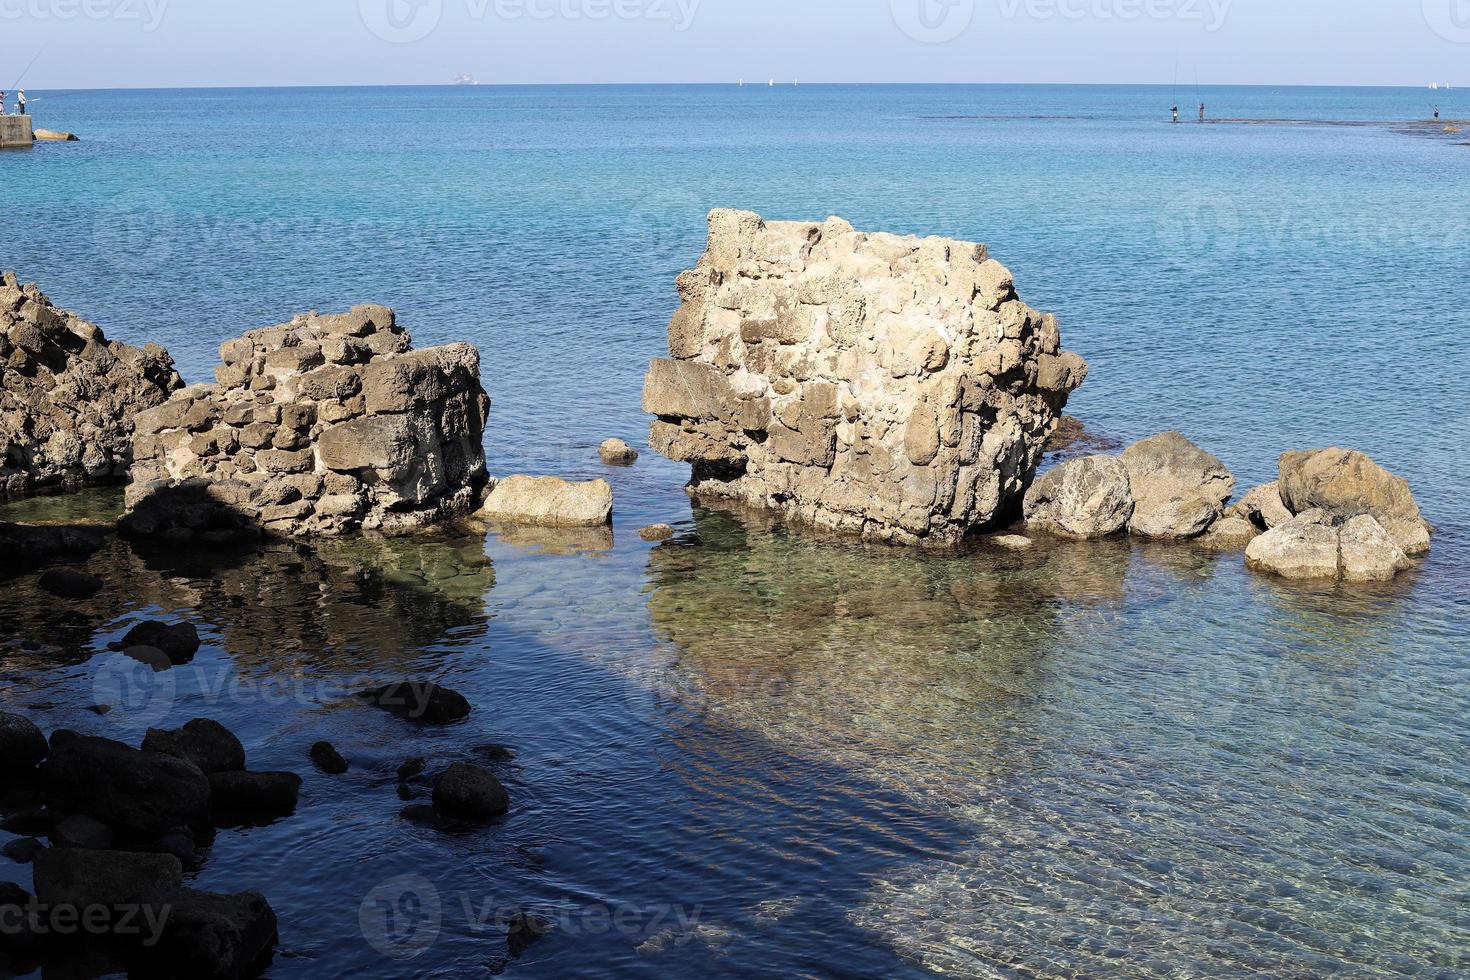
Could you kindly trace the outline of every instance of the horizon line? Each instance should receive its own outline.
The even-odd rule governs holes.
[[[177,91],[181,90],[240,91],[324,89],[443,88],[652,88],[695,87],[718,88],[735,87],[764,88],[773,86],[758,80],[731,81],[683,81],[649,82],[613,81],[583,82],[425,82],[353,83],[329,82],[282,85],[218,84],[196,84],[160,86],[100,86],[80,87],[32,86],[34,90],[52,92]],[[958,82],[912,81],[802,81],[798,79],[776,79],[774,88],[811,87],[904,86],[944,88],[1007,87],[1061,88],[1066,87],[1105,88],[1145,88],[1174,89],[1175,84],[1167,82],[1014,82],[990,81]],[[1412,84],[1366,83],[1311,83],[1227,82],[1190,85],[1191,89],[1253,88],[1276,89],[1395,89],[1432,91],[1430,83]],[[1454,86],[1437,91],[1455,91]]]

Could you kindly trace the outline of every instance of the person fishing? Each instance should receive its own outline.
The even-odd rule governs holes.
[[[18,114],[22,116],[27,115],[27,99],[25,91],[22,89],[18,91],[17,98]]]
[[[1203,123],[1206,118],[1206,103],[1200,102],[1198,107],[1199,117],[1199,122]]]
[[[1437,122],[1440,118],[1440,107],[1436,104],[1433,108],[1433,117]]]
[[[1179,121],[1179,107],[1176,103],[1172,108],[1172,120],[1176,125]]]
[[[0,90],[0,116],[6,115],[6,104],[8,97],[8,92]]]

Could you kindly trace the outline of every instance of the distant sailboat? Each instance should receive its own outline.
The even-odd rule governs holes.
[[[771,79],[768,84],[769,87],[774,87],[774,79]]]

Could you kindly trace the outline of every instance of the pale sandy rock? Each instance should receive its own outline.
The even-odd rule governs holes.
[[[390,308],[364,305],[344,314],[299,316],[290,323],[251,332],[222,344],[215,384],[190,387],[138,417],[133,447],[136,460],[122,528],[135,535],[206,536],[266,534],[283,537],[333,536],[361,530],[405,532],[472,512],[487,483],[482,439],[490,402],[479,383],[479,353],[467,343],[414,352]]]
[[[669,328],[670,359],[653,361],[645,384],[644,409],[654,417],[649,442],[656,452],[692,464],[691,494],[769,510],[795,523],[892,543],[953,545],[975,528],[995,522],[1017,507],[1068,396],[1086,378],[1086,362],[1061,350],[1057,321],[1020,301],[1011,274],[976,243],[860,232],[838,217],[821,223],[769,222],[750,212],[718,210],[710,214],[708,248],[696,267],[677,277],[682,304]]]
[[[1121,532],[1127,527],[1135,508],[1127,470],[1118,458],[1107,456],[1090,456],[1065,462],[1038,478],[1026,495],[1024,508],[1028,531],[1078,539],[1104,538]]]
[[[1280,460],[1280,485],[1283,502],[1294,513],[1321,508],[1342,521],[1362,514],[1373,515],[1409,556],[1426,554],[1430,547],[1430,527],[1424,519],[1407,481],[1387,471],[1361,452],[1337,448],[1284,453]]]
[[[1230,507],[1227,514],[1245,519],[1261,530],[1271,530],[1290,520],[1293,515],[1282,500],[1279,482],[1274,482],[1250,489],[1239,501]]]
[[[1300,514],[1292,520],[1255,538],[1246,550],[1246,563],[1249,568],[1291,579],[1338,579],[1340,571],[1339,550],[1339,530],[1330,523],[1330,516],[1320,510]]]
[[[1340,529],[1340,564],[1343,579],[1354,582],[1375,582],[1390,581],[1400,572],[1412,567],[1412,562],[1373,516],[1365,514],[1351,518]]]
[[[494,487],[477,516],[499,523],[554,527],[595,527],[610,524],[613,501],[611,486],[603,479],[578,484],[555,477],[535,477],[516,475],[500,480]]]
[[[605,441],[599,446],[599,458],[608,465],[627,466],[636,462],[639,454],[622,439],[613,438]]]
[[[1128,472],[1136,507],[1129,524],[1131,533],[1146,537],[1181,540],[1201,536],[1221,515],[1224,504],[1234,492],[1235,478],[1219,460],[1192,443],[1179,432],[1166,432],[1131,446],[1120,457]]]
[[[0,498],[37,491],[74,490],[90,484],[125,480],[132,463],[135,417],[163,403],[183,385],[167,352],[153,343],[139,348],[106,339],[101,330],[70,312],[58,309],[35,285],[21,286],[13,273],[0,274]]]
[[[1011,551],[1027,551],[1032,549],[1036,546],[1033,540],[1023,535],[998,535],[984,539],[997,547]]]

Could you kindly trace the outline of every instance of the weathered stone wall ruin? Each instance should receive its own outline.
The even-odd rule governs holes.
[[[1020,301],[1011,274],[978,243],[859,232],[838,217],[822,223],[766,222],[754,213],[720,210],[711,213],[708,249],[695,268],[677,279],[683,303],[669,328],[670,359],[653,361],[647,378],[643,405],[655,417],[650,442],[659,453],[693,464],[691,493],[764,506],[802,523],[878,541],[948,545],[1015,512],[1068,396],[1087,376],[1085,360],[1061,350],[1057,319]]]
[[[37,491],[78,488],[86,484],[126,479],[130,464],[134,414],[162,403],[183,384],[167,352],[152,343],[140,349],[106,338],[98,327],[54,306],[35,284],[21,286],[13,272],[0,277],[0,498]]]
[[[405,531],[473,511],[487,482],[482,439],[490,402],[479,382],[480,357],[474,346],[463,344],[412,352],[410,338],[387,307],[363,306],[341,315],[301,315],[288,324],[251,332],[222,346],[216,384],[184,388],[164,405],[139,415],[124,529],[133,534],[221,539],[258,530],[281,537],[338,535],[358,530]]]

